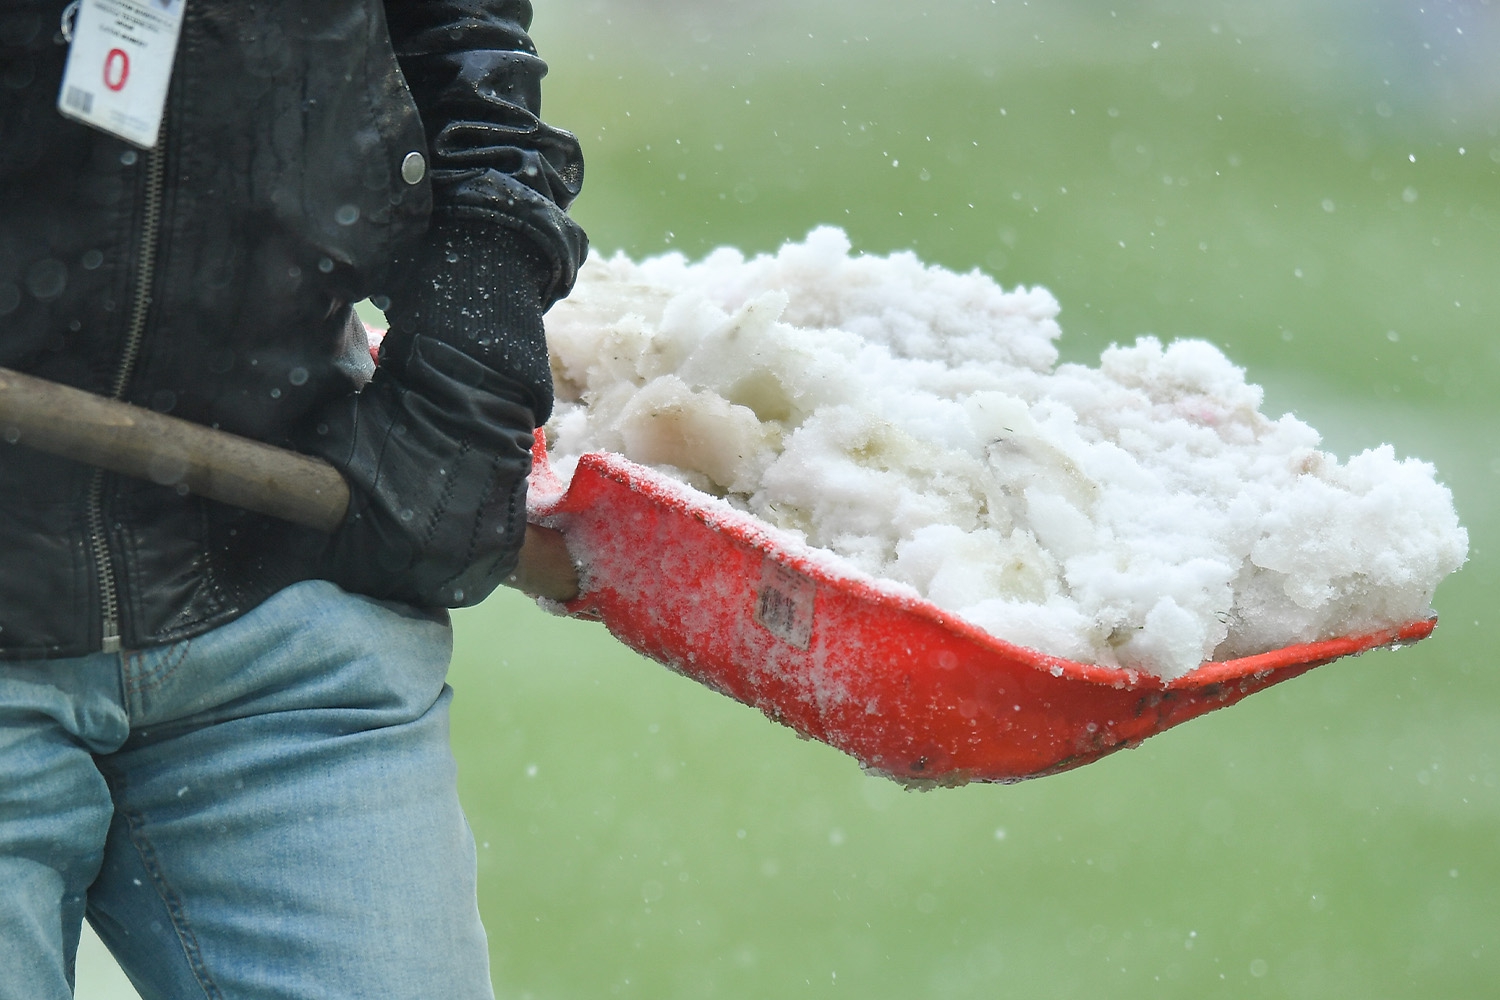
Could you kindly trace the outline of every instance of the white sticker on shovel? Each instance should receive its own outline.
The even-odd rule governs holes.
[[[164,111],[186,0],[81,0],[73,26],[67,64],[58,98],[58,110],[65,115],[146,149],[156,144]]]
[[[814,581],[791,570],[768,558],[763,564],[760,584],[756,599],[755,620],[774,635],[791,645],[804,650],[809,648],[813,629],[816,586]]]

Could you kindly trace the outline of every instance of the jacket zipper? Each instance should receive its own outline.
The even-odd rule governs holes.
[[[138,266],[125,343],[110,391],[110,399],[122,400],[130,382],[140,351],[149,310],[156,263],[156,254],[164,197],[165,161],[164,142],[160,140],[148,153],[146,189],[142,228],[137,248]],[[87,524],[101,602],[101,652],[118,652],[121,647],[118,585],[113,567],[103,506],[105,470],[96,468],[93,473],[87,498]]]

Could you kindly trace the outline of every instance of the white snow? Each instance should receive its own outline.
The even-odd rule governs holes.
[[[636,263],[622,256],[588,263],[571,297],[552,309],[547,323],[559,404],[547,431],[554,464],[565,480],[582,452],[610,451],[655,468],[826,551],[839,568],[902,584],[1008,641],[1072,659],[1179,677],[1202,662],[1400,624],[1426,615],[1437,583],[1465,562],[1468,538],[1431,466],[1378,446],[1343,463],[1319,449],[1319,434],[1289,414],[1274,420],[1261,413],[1262,391],[1212,345],[1195,339],[1164,345],[1152,337],[1104,351],[1097,368],[1057,363],[1058,302],[1042,288],[1004,291],[988,276],[925,266],[912,255],[854,256],[842,231],[824,227],[773,255],[752,258],[724,248],[695,264],[673,254]]]

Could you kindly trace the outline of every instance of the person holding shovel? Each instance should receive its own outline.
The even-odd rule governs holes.
[[[530,436],[553,402],[541,315],[571,288],[587,239],[565,212],[581,186],[582,159],[574,137],[539,120],[542,64],[528,36],[532,9],[525,0],[328,0],[324,3],[119,0],[13,0],[0,9],[0,367],[327,460],[349,485],[348,511],[327,533],[200,496],[179,455],[164,451],[131,477],[53,454],[16,424],[0,431],[0,1000],[68,998],[85,915],[145,997],[491,997],[485,943],[476,905],[474,847],[458,805],[447,728],[448,607],[475,604],[513,572],[524,532]],[[351,303],[367,296],[386,306],[391,325],[375,369]]]

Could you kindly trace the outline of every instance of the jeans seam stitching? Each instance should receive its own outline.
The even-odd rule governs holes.
[[[126,695],[143,694],[149,689],[158,688],[164,684],[171,678],[186,659],[190,641],[185,640],[175,644],[167,650],[159,665],[149,671],[142,669],[144,654],[138,651],[132,651],[128,658],[133,669],[127,672]]]
[[[215,983],[203,961],[201,947],[186,918],[181,897],[172,887],[163,874],[153,846],[143,831],[144,816],[132,810],[120,809],[120,815],[125,819],[131,840],[160,898],[165,906],[192,974],[208,1000],[224,1000],[224,995]]]

